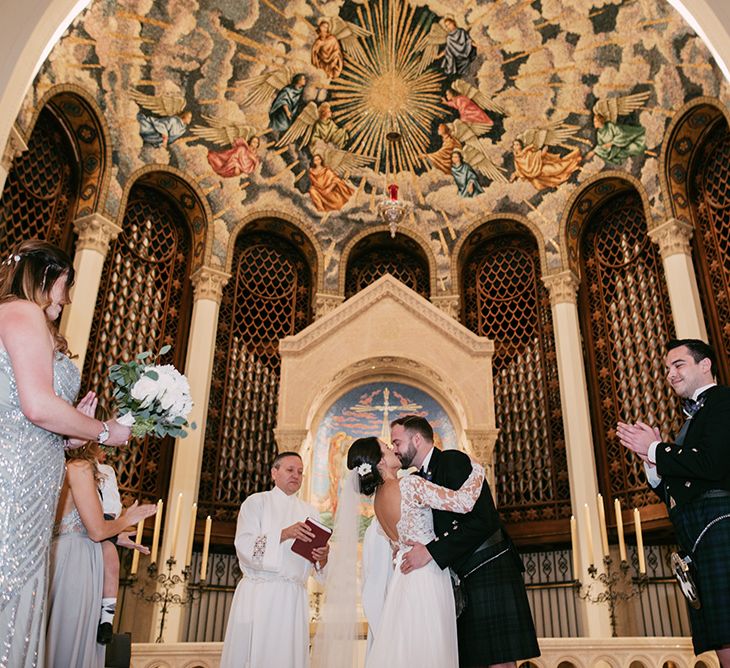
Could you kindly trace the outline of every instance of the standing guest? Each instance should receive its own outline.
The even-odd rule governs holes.
[[[464,515],[434,509],[433,520],[436,537],[426,544],[414,542],[411,550],[402,558],[401,569],[405,574],[426,566],[433,560],[442,569],[449,567],[458,575],[467,603],[457,621],[459,665],[463,668],[470,667],[514,668],[517,660],[539,656],[540,652],[522,576],[523,567],[520,557],[505,530],[495,507],[488,484],[484,481],[480,495],[472,510]],[[452,489],[459,489],[471,473],[472,465],[468,456],[456,450],[441,451],[434,447],[432,427],[425,418],[414,415],[406,415],[391,422],[391,441],[404,469],[414,466],[420,469],[419,474],[435,484]]]
[[[250,495],[241,506],[236,531],[235,546],[243,576],[236,589],[230,613],[221,660],[220,668],[270,668],[276,666],[291,668],[304,668],[309,665],[309,605],[306,584],[314,564],[290,549],[295,538],[310,543],[314,535],[304,521],[308,517],[319,519],[318,513],[312,506],[298,499],[296,495],[302,485],[303,465],[300,456],[294,452],[282,452],[275,458],[271,472],[275,486],[271,491]],[[321,570],[328,560],[329,546],[313,550],[317,570]]]
[[[673,441],[663,441],[657,428],[638,422],[634,424],[618,423],[617,434],[622,445],[636,453],[643,460],[648,481],[657,494],[666,504],[681,547],[694,563],[695,580],[701,608],[689,608],[695,654],[715,649],[722,668],[730,668],[730,579],[727,575],[730,552],[730,457],[728,453],[728,435],[730,431],[730,388],[715,384],[715,353],[707,343],[696,339],[670,340],[666,358],[667,378],[674,391],[682,400],[686,421]]]
[[[39,240],[28,240],[18,245],[0,265],[0,666],[29,667],[43,666],[48,559],[54,515],[63,477],[64,447],[77,447],[88,440],[97,440],[108,445],[121,445],[129,439],[130,429],[114,421],[102,422],[86,415],[71,405],[79,389],[79,372],[69,358],[66,342],[55,326],[74,280],[74,269],[68,256],[55,246]],[[63,436],[81,440],[65,441]]]
[[[141,547],[129,541],[129,535],[121,532],[126,528],[155,513],[157,505],[149,504],[138,506],[136,502],[113,520],[104,519],[100,493],[102,481],[97,465],[97,443],[92,441],[83,446],[67,452],[67,470],[56,514],[57,521],[51,553],[50,583],[48,601],[48,622],[46,640],[46,664],[48,668],[104,668],[105,646],[97,642],[98,625],[104,582],[104,567],[101,542],[120,534],[119,543],[134,548]]]

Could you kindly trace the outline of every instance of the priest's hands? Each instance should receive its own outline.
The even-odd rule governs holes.
[[[410,541],[405,541],[405,544],[411,546],[411,550],[404,554],[401,564],[401,571],[405,574],[424,566],[432,560],[432,556],[427,549],[422,543]]]
[[[324,547],[312,549],[312,554],[317,570],[323,569],[326,565],[328,560],[328,556],[330,548],[329,545],[322,546]]]
[[[300,540],[306,543],[311,542],[315,535],[305,522],[297,522],[281,531],[280,544],[288,540]]]

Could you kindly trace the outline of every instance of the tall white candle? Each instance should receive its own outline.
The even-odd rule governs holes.
[[[588,556],[590,564],[595,564],[593,544],[593,540],[591,520],[589,507],[587,503],[584,506],[584,512],[586,528],[587,550],[586,555]]]
[[[139,550],[134,550],[133,553],[132,562],[130,572],[131,575],[135,575],[137,573],[138,569],[140,554]],[[135,538],[135,542],[141,544],[145,520],[144,517],[138,524]]]
[[[626,561],[627,559],[623,525],[621,503],[617,497],[614,501],[617,529],[619,547],[620,561]]]
[[[200,577],[201,581],[206,580],[207,572],[207,566],[209,547],[210,538],[212,525],[212,521],[209,515],[206,520],[201,565],[201,573]]]
[[[197,503],[192,503],[190,524],[186,550],[186,556],[184,564],[186,566],[190,565],[192,560],[192,555],[194,538],[196,525],[197,507]]]
[[[599,528],[603,554],[605,556],[609,556],[609,547],[606,522],[604,505],[602,496],[599,492],[597,496],[597,501],[599,521]]]
[[[175,559],[176,553],[177,540],[179,535],[179,529],[181,513],[181,509],[183,500],[183,493],[181,492],[178,497],[178,501],[175,509],[172,532],[172,538],[170,546],[170,558]]]
[[[578,580],[580,575],[579,564],[579,556],[578,552],[579,546],[577,534],[577,523],[575,518],[572,514],[570,521],[572,555],[573,579]]]
[[[157,561],[159,541],[163,508],[163,501],[160,499],[157,504],[157,510],[155,516],[155,520],[153,532],[153,536],[151,550],[151,563],[156,563]]]
[[[637,551],[639,567],[639,574],[646,574],[646,566],[644,554],[643,535],[642,535],[640,514],[638,508],[634,508],[634,520],[637,544]]]

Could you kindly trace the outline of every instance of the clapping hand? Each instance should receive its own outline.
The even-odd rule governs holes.
[[[634,424],[630,424],[619,422],[617,426],[616,433],[621,445],[634,452],[644,461],[650,463],[648,459],[648,451],[651,444],[656,441],[661,441],[661,436],[658,428],[650,426],[642,422],[638,422]]]
[[[131,537],[136,535],[136,531],[126,531],[119,534],[116,541],[116,545],[130,549],[134,549],[141,553],[146,555],[150,554],[150,549],[140,544],[133,541]]]

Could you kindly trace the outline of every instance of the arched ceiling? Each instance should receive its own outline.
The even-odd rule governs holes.
[[[622,170],[639,180],[658,216],[665,215],[660,199],[658,160],[664,133],[676,109],[695,96],[727,98],[727,86],[702,41],[665,0],[462,0],[449,2],[393,0],[253,0],[246,2],[199,0],[96,0],[75,22],[43,65],[18,121],[28,132],[38,100],[57,84],[76,84],[91,93],[104,111],[110,129],[114,166],[106,210],[114,218],[128,176],[148,164],[169,164],[199,183],[215,216],[213,262],[223,266],[231,229],[257,211],[281,211],[305,221],[325,252],[325,289],[337,289],[336,259],[351,237],[381,223],[376,210],[389,182],[399,185],[399,196],[412,205],[403,223],[430,240],[440,276],[449,282],[450,255],[462,231],[496,212],[526,217],[543,232],[548,266],[559,266],[558,225],[567,202],[579,186],[603,170]],[[388,141],[388,133],[400,134],[400,141]]]

